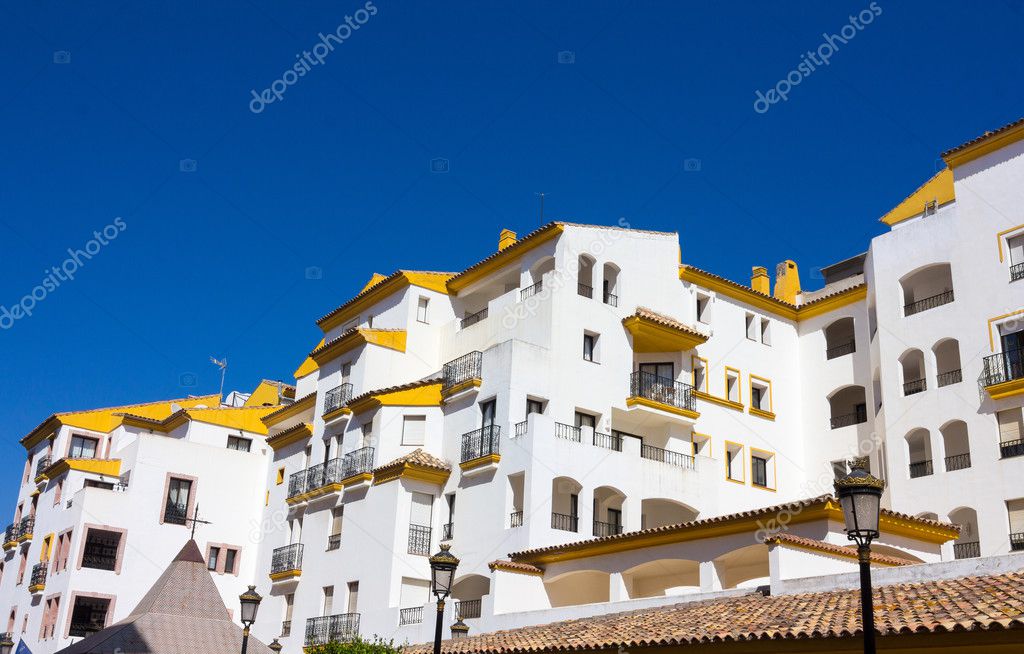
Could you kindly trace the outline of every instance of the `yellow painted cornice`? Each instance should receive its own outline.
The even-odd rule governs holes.
[[[301,577],[301,569],[292,569],[270,574],[269,577],[272,581],[279,581]]]
[[[944,168],[918,188],[894,208],[882,217],[880,221],[890,226],[894,225],[921,214],[925,211],[926,204],[934,200],[940,206],[955,200],[954,180],[951,168]]]
[[[298,416],[307,411],[311,411],[315,408],[316,398],[316,393],[314,392],[303,397],[291,404],[276,410],[262,417],[263,424],[267,427],[271,427],[284,421],[290,418]]]
[[[323,332],[327,332],[357,317],[363,312],[393,294],[410,286],[417,286],[440,293],[448,294],[446,283],[452,277],[452,273],[421,271],[398,271],[389,277],[380,279],[368,285],[354,298],[318,320],[317,323]]]
[[[867,295],[867,284],[861,284],[800,306],[797,312],[797,320],[801,321],[824,314],[866,299]]]
[[[266,444],[276,451],[289,445],[309,439],[312,435],[313,431],[312,425],[308,423],[300,423],[271,437],[267,438]]]
[[[774,412],[767,411],[751,406],[748,410],[750,414],[756,416],[767,419],[773,421],[777,418]]]
[[[501,459],[500,454],[492,453],[471,460],[460,463],[460,469],[465,471],[493,464],[497,464]]]
[[[712,395],[703,391],[693,390],[692,394],[695,398],[706,401],[728,408],[743,412],[745,407],[741,402],[738,402]]]
[[[632,336],[634,352],[645,353],[682,351],[689,350],[707,341],[708,337],[693,331],[668,325],[640,315],[634,315],[623,319],[622,323]]]
[[[449,293],[456,294],[475,282],[493,273],[517,260],[524,254],[557,237],[564,231],[564,226],[559,223],[551,223],[536,230],[532,233],[493,254],[448,280],[447,287]]]
[[[633,396],[626,399],[626,403],[627,407],[642,406],[659,410],[696,420],[700,415],[698,412],[680,408],[675,406],[642,397]]]
[[[441,393],[442,381],[431,381],[427,382],[412,384],[369,392],[355,398],[346,406],[356,415],[385,406],[441,406],[443,401]]]
[[[120,471],[121,459],[91,459],[65,458],[55,462],[45,469],[42,474],[48,479],[54,479],[67,472],[73,470],[114,477],[119,477]]]
[[[1003,148],[1024,138],[1024,120],[1019,120],[1000,129],[993,131],[946,152],[941,156],[950,168],[957,167]]]
[[[482,380],[478,378],[474,378],[465,381],[443,390],[441,395],[445,398],[453,396],[471,388],[478,388],[482,385]]]
[[[1005,382],[985,387],[985,389],[993,400],[1003,399],[1024,394],[1024,379],[1016,379]]]
[[[450,471],[436,469],[406,461],[399,464],[386,467],[375,470],[373,474],[373,485],[379,485],[402,478],[421,481],[432,484],[442,486],[446,483],[450,475]]]
[[[369,344],[404,352],[406,348],[407,334],[406,330],[389,329],[355,328],[311,352],[310,357],[321,367],[327,362],[358,347]]]

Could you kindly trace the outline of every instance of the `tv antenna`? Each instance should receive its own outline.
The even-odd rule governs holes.
[[[545,192],[534,193],[539,196],[540,204],[540,224],[544,224],[544,210]]]
[[[220,395],[223,401],[223,393],[225,376],[228,363],[226,357],[221,360],[215,359],[217,358],[211,356],[209,361],[221,369]]]

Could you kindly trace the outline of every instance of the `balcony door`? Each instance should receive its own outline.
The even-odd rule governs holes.
[[[660,362],[656,363],[643,363],[639,364],[639,371],[642,373],[647,373],[656,377],[658,382],[662,384],[675,381],[674,364],[671,362]],[[647,375],[640,375],[644,377]]]
[[[1017,379],[1024,376],[1024,330],[1001,334],[1001,343],[1007,379]]]
[[[480,403],[481,417],[481,426],[484,428],[490,427],[494,425],[496,420],[496,400],[493,399]]]

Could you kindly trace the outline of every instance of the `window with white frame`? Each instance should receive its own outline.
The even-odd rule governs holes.
[[[587,361],[596,362],[598,361],[598,334],[591,332],[584,332],[583,337],[583,359]]]
[[[745,331],[747,340],[756,341],[758,340],[758,323],[757,318],[754,314],[746,313],[745,316]]]
[[[726,399],[738,403],[742,402],[742,396],[740,386],[740,375],[739,371],[732,369],[726,369]]]
[[[772,413],[772,402],[771,381],[756,377],[751,374],[750,379],[751,386],[750,391],[751,396],[750,401],[750,406],[764,412]]]
[[[425,324],[429,323],[428,318],[429,298],[420,296],[418,300],[417,311],[417,321]]]
[[[68,455],[69,458],[97,458],[97,454],[99,447],[99,439],[97,438],[79,435],[73,435]]]
[[[726,475],[727,479],[740,482],[744,482],[744,473],[743,446],[736,443],[726,443],[726,455],[725,459],[726,467]]]
[[[414,416],[403,416],[402,445],[407,446],[421,446],[425,444],[425,429],[426,417],[422,415]]]
[[[711,301],[711,296],[703,293],[696,293],[696,317],[699,323],[710,324],[711,318],[711,313],[710,309]]]
[[[228,436],[227,441],[227,449],[245,452],[250,452],[252,443],[251,439],[235,436]]]
[[[760,339],[761,343],[767,346],[771,346],[771,321],[767,318],[761,318],[760,323]]]

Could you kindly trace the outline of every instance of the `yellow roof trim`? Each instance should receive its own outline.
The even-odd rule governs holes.
[[[355,328],[326,344],[319,347],[310,353],[310,357],[320,366],[358,347],[368,344],[375,345],[405,353],[407,337],[406,330],[388,329]]]
[[[311,356],[307,356],[297,369],[294,371],[293,376],[297,380],[310,374],[320,369],[318,365]],[[314,350],[321,348],[325,344],[325,339],[321,339]]]
[[[993,131],[987,132],[981,136],[946,152],[941,156],[950,168],[955,168],[1003,148],[1024,138],[1024,118]]]
[[[309,394],[289,405],[275,410],[261,418],[264,425],[268,427],[278,424],[288,419],[299,415],[306,411],[310,411],[315,407],[316,399],[316,392]]]
[[[97,459],[65,458],[57,461],[50,465],[43,473],[48,479],[52,479],[71,470],[116,477],[120,475],[121,459]]]
[[[348,406],[355,415],[384,406],[441,406],[443,401],[441,391],[442,381],[436,381],[413,387],[377,393],[369,393],[349,403]]]
[[[250,407],[275,406],[280,404],[280,395],[284,395],[286,390],[287,385],[282,383],[279,394],[279,388],[277,383],[263,379],[245,402],[243,406]]]
[[[746,303],[754,307],[782,318],[793,320],[797,320],[797,311],[796,307],[767,295],[755,291],[749,288],[688,265],[682,265],[679,270],[679,276],[681,280],[704,287],[726,296]]]
[[[926,203],[936,199],[938,205],[943,205],[955,200],[954,181],[951,168],[945,168],[923,184],[893,209],[882,217],[880,221],[890,226],[894,225],[924,213]]]
[[[378,273],[373,273],[370,279],[367,283],[361,290],[360,293],[364,293],[374,286],[386,279],[385,275]]]
[[[295,426],[267,439],[266,443],[275,451],[294,443],[301,442],[310,438],[313,433],[313,428],[311,424],[307,423],[300,423]]]
[[[387,467],[373,472],[373,485],[378,485],[402,478],[421,481],[443,487],[450,476],[451,472],[421,465],[414,462],[407,462]]]
[[[445,283],[452,277],[452,273],[421,271],[407,271],[401,270],[386,278],[382,278],[372,284],[368,284],[362,291],[349,301],[317,321],[318,326],[325,332],[344,324],[387,297],[411,285],[418,286],[444,294],[449,294]]]
[[[867,295],[867,284],[861,284],[812,302],[800,307],[797,311],[799,321],[818,316],[866,299]]]
[[[512,263],[524,254],[560,235],[564,230],[564,225],[559,223],[553,223],[536,231],[502,250],[471,266],[448,281],[447,288],[450,293],[456,294],[473,283]]]
[[[632,336],[634,352],[645,353],[683,351],[692,349],[708,340],[706,336],[691,331],[670,326],[640,315],[634,315],[623,319],[622,323]]]

